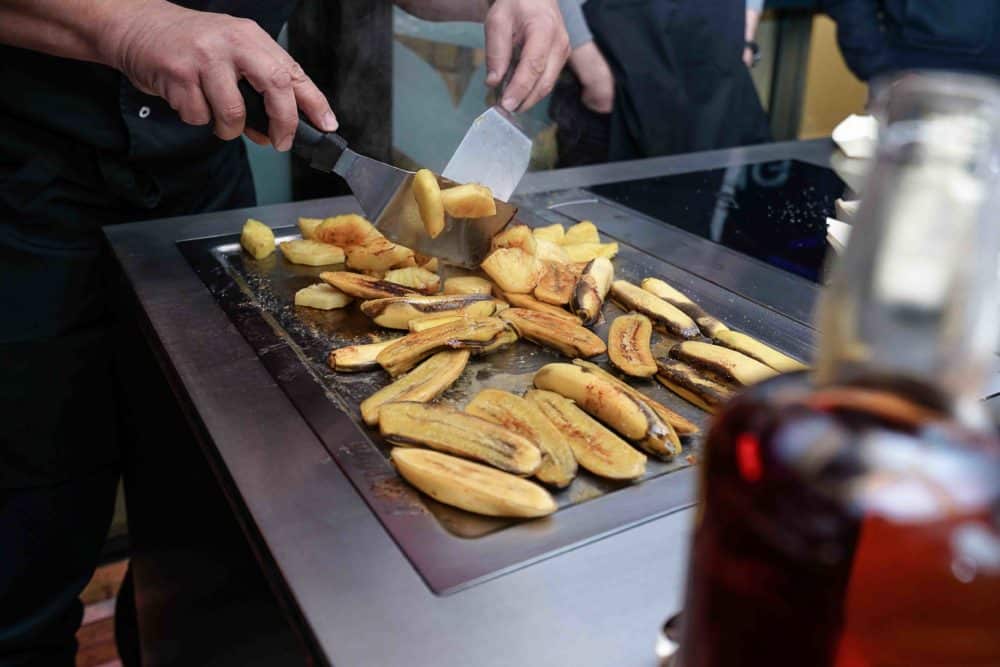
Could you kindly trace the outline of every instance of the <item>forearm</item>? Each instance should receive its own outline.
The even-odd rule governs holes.
[[[746,9],[745,24],[745,41],[754,41],[756,33],[760,21],[761,11],[749,7]]]
[[[483,22],[490,4],[487,0],[394,0],[395,4],[408,13],[419,18],[431,21],[458,21]]]

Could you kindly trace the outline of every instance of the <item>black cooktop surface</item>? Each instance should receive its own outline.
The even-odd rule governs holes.
[[[734,167],[593,186],[588,189],[598,195],[670,224],[814,281],[819,281],[827,248],[825,218],[834,216],[834,200],[844,194],[846,186],[831,169],[795,160],[785,160],[747,164]]]

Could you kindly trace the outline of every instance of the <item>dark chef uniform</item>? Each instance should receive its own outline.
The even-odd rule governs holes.
[[[77,598],[96,565],[110,519],[118,471],[110,288],[116,278],[100,229],[105,225],[253,205],[256,198],[242,141],[222,142],[213,136],[211,126],[186,126],[162,99],[143,94],[112,68],[0,45],[0,193],[0,665],[71,665],[82,610]],[[295,4],[285,0],[187,0],[177,4],[255,19],[275,37]]]

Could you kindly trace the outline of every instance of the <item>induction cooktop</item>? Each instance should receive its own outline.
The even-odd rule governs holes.
[[[589,191],[660,221],[685,230],[815,282],[819,281],[827,248],[825,218],[834,216],[834,201],[846,191],[845,183],[830,169],[795,160],[782,160],[745,164],[727,168],[671,175],[592,186]]]

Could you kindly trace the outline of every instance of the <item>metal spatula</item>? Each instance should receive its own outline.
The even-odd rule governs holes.
[[[531,156],[532,142],[518,122],[515,116],[499,106],[493,106],[474,120],[459,146],[442,173],[445,177],[461,183],[475,182],[489,187],[497,198],[508,201],[526,172]]]
[[[453,219],[448,215],[443,233],[432,239],[427,235],[411,190],[415,172],[404,170],[358,154],[348,148],[345,140],[337,134],[322,132],[300,117],[292,148],[294,153],[309,162],[310,166],[321,171],[336,173],[344,178],[368,219],[389,239],[423,254],[437,257],[444,262],[475,269],[489,252],[492,238],[515,216],[517,209],[504,201],[496,199],[496,214],[490,217],[473,219]],[[269,123],[262,98],[245,80],[239,84],[247,107],[247,126],[266,134]],[[457,181],[437,176],[442,189],[458,185]]]

